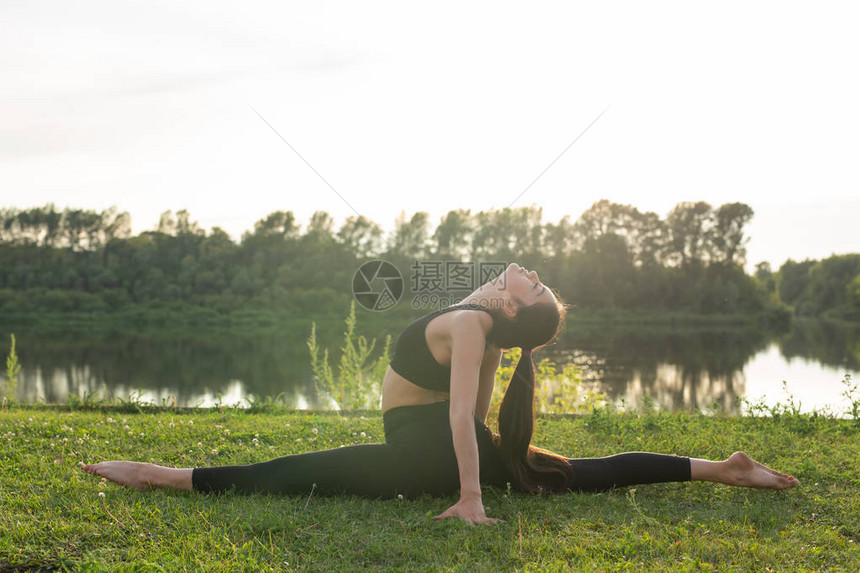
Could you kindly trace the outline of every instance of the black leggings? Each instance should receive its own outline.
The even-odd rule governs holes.
[[[298,494],[309,492],[353,494],[372,498],[411,497],[423,494],[446,495],[459,491],[459,474],[448,417],[449,402],[445,401],[429,405],[400,407],[385,412],[383,416],[386,443],[357,445],[287,456],[250,465],[195,468],[192,473],[193,489],[204,492],[228,491]],[[633,452],[601,458],[569,459],[574,475],[573,490],[594,492],[628,485],[690,480],[690,458],[669,455]],[[481,484],[503,487],[511,480],[492,441],[491,431],[476,417],[475,422],[479,454]]]

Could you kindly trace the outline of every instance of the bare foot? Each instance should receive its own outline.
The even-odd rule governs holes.
[[[788,489],[797,486],[799,481],[792,476],[772,469],[760,463],[753,460],[744,452],[736,452],[726,460],[728,483],[732,485],[757,488],[778,489]]]
[[[131,487],[140,490],[153,485],[149,479],[148,475],[151,464],[139,462],[123,461],[107,461],[99,463],[81,466],[82,470],[93,475],[100,476],[120,484],[127,487]]]

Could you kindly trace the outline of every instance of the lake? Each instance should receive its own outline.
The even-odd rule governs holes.
[[[640,406],[646,398],[663,410],[719,410],[733,415],[743,410],[739,398],[768,405],[789,400],[788,391],[803,412],[825,408],[843,414],[848,408],[843,379],[849,373],[857,382],[860,369],[860,326],[797,320],[789,332],[777,335],[751,329],[718,327],[674,328],[669,326],[608,328],[597,325],[566,331],[547,355],[558,362],[573,361],[581,367],[584,383],[620,407]],[[246,404],[247,400],[276,396],[295,408],[322,408],[328,405],[314,394],[304,333],[231,334],[224,332],[208,334],[154,333],[139,335],[117,332],[47,334],[16,332],[19,360],[22,365],[16,398],[28,402],[66,403],[71,395],[84,398],[90,394],[182,406],[202,406]],[[4,355],[8,349],[9,333],[0,328]],[[325,341],[329,348],[337,348],[339,339]]]

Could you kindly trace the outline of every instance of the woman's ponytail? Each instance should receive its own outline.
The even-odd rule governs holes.
[[[513,480],[513,486],[520,491],[539,493],[549,492],[562,493],[568,490],[572,480],[572,470],[566,459],[553,453],[530,446],[531,439],[534,428],[535,404],[535,373],[530,349],[524,349],[521,357],[516,366],[500,407],[498,422],[499,436],[497,443],[503,460]]]
[[[519,347],[523,350],[500,407],[498,422],[499,435],[495,440],[504,462],[512,478],[514,487],[521,491],[532,492],[561,493],[568,490],[573,480],[572,469],[565,458],[530,445],[534,428],[535,406],[535,372],[531,351],[546,344],[554,338],[564,323],[566,308],[556,294],[555,304],[541,303],[520,307],[514,317],[509,317],[502,313],[496,313],[490,339],[500,348]]]

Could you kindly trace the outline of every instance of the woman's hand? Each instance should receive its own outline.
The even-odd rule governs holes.
[[[492,518],[486,516],[484,508],[480,498],[471,498],[465,499],[461,497],[459,501],[441,514],[434,517],[434,519],[444,519],[452,517],[456,517],[471,525],[484,524],[494,524],[503,520]]]

